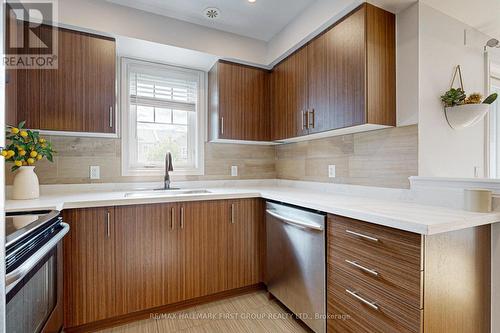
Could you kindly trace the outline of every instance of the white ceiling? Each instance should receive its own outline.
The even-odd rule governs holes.
[[[250,3],[246,0],[105,0],[113,3],[142,10],[209,27],[265,41],[269,41],[273,37],[315,0],[258,0],[254,3]],[[220,10],[221,14],[219,18],[215,20],[210,20],[204,17],[203,10],[208,7],[216,7]]]
[[[473,27],[487,35],[500,39],[500,0],[423,0],[426,4]]]

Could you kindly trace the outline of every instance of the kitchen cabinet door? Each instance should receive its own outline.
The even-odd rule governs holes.
[[[290,124],[288,126],[288,137],[295,137],[308,134],[307,117],[308,106],[307,59],[307,48],[304,47],[289,57],[289,67],[287,73],[289,86],[287,90],[288,96],[287,98],[288,102],[287,112],[289,113]]]
[[[108,133],[116,132],[116,121],[114,116],[115,96],[115,64],[116,60],[115,49],[115,43],[113,39],[67,29],[43,25],[36,28],[39,34],[51,34],[55,28],[58,34],[57,63],[57,69],[16,69],[16,115],[17,121],[25,120],[28,128],[57,131]]]
[[[331,124],[331,129],[347,127],[362,124],[366,122],[365,87],[365,56],[366,52],[365,43],[365,6],[348,16],[326,33],[327,53],[329,86],[329,103],[333,118]]]
[[[180,204],[179,215],[180,241],[182,245],[182,256],[184,264],[184,272],[183,299],[190,299],[216,293],[225,290],[227,278],[227,240],[228,212],[226,200],[212,201],[188,202]]]
[[[209,72],[210,126],[210,140],[222,139],[250,141],[270,141],[269,84],[269,72],[262,69],[224,61],[218,61]]]
[[[115,41],[111,38],[88,36],[83,37],[84,58],[82,59],[85,72],[83,83],[84,103],[84,132],[114,133],[116,128],[115,103],[116,58]]]
[[[264,248],[265,248],[264,237],[264,201],[257,199],[243,199],[239,200],[233,200],[228,202],[229,216],[227,223],[227,251],[228,255],[227,260],[227,285],[226,289],[233,289],[257,284],[263,280]]]
[[[330,110],[329,91],[329,83],[327,57],[327,37],[323,34],[307,44],[307,78],[308,92],[307,125],[309,134],[325,131],[330,129],[334,126],[333,119],[333,114]]]
[[[284,78],[286,62],[282,62],[274,68],[271,74],[271,120],[272,136],[273,140],[278,140],[287,138],[287,126],[288,122],[287,117],[287,92],[286,94],[287,86]]]
[[[63,241],[64,279],[64,297],[65,327],[72,327],[112,317],[117,314],[115,306],[115,234],[114,211],[114,207],[92,208],[63,210],[63,220],[70,225],[70,231]]]
[[[151,204],[149,205],[139,205],[115,207],[116,273],[116,295],[117,311],[119,315],[147,309],[176,302],[181,300],[182,280],[182,268],[181,245],[179,241],[179,230],[177,224],[177,204]]]
[[[84,67],[84,44],[85,36],[81,33],[63,29],[58,29],[58,48],[57,69],[45,69],[41,70],[40,103],[40,129],[81,132],[85,131],[84,121],[85,117],[85,108],[83,83],[88,69]],[[53,27],[47,26],[42,26],[43,33],[52,33]]]

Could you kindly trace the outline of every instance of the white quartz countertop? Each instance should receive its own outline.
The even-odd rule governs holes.
[[[327,213],[335,214],[381,225],[426,235],[441,233],[492,223],[500,222],[500,212],[484,213],[476,213],[455,209],[420,204],[396,199],[381,195],[382,199],[372,196],[354,195],[348,195],[344,193],[334,193],[312,188],[303,188],[272,185],[251,186],[203,187],[211,193],[171,195],[152,197],[127,197],[126,194],[132,190],[119,190],[109,187],[88,187],[67,185],[58,187],[58,190],[42,191],[40,198],[33,200],[6,200],[6,211],[21,211],[47,209],[63,209],[125,205],[191,201],[251,198],[261,197]]]

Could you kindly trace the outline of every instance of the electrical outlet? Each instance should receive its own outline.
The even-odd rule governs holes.
[[[231,176],[235,177],[238,176],[238,166],[231,166]]]
[[[331,178],[335,178],[336,176],[336,166],[334,165],[328,165],[328,177]]]
[[[90,179],[100,179],[100,166],[90,166]]]

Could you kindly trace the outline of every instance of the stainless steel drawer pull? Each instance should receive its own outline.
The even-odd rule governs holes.
[[[224,117],[221,117],[221,135],[224,135]]]
[[[109,127],[112,128],[113,126],[113,106],[110,106],[109,109]]]
[[[373,302],[369,301],[362,297],[357,294],[359,293],[350,290],[348,289],[344,290],[350,295],[359,301],[375,310],[379,311],[379,308],[375,302]]]
[[[170,220],[171,226],[171,230],[174,230],[175,222],[174,224],[175,218],[175,209],[173,206],[171,209],[171,222]]]
[[[379,240],[378,238],[373,237],[363,234],[346,229],[346,233],[347,233],[354,236],[361,237],[361,238],[376,242],[380,241]]]
[[[367,273],[371,274],[375,276],[378,276],[379,274],[377,271],[370,269],[359,264],[357,262],[346,259],[345,262],[346,262],[351,265]]]
[[[181,207],[180,210],[180,228],[183,229],[184,229],[184,207]]]
[[[109,210],[106,214],[106,232],[107,238],[110,238],[110,214]]]
[[[235,222],[235,218],[234,211],[235,205],[233,204],[231,204],[231,224],[234,224]]]

